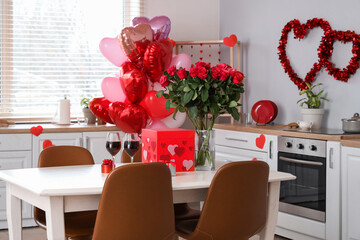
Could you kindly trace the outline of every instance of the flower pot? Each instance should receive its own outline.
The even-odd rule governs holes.
[[[85,123],[90,124],[95,124],[96,120],[96,118],[94,114],[93,114],[89,108],[83,108],[82,110],[84,115]]]
[[[311,129],[320,129],[322,124],[323,115],[325,111],[324,109],[306,109],[302,108],[301,111],[303,117],[303,121],[308,122],[312,122],[312,126]]]
[[[209,130],[198,130],[196,135],[195,136],[195,170],[198,171],[205,171],[214,170],[215,168],[215,146],[214,139],[215,131],[213,130],[207,131]]]

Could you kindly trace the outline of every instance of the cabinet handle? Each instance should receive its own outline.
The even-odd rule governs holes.
[[[81,147],[83,147],[83,145],[82,138],[77,138],[77,145]]]
[[[231,140],[236,141],[243,142],[247,143],[249,141],[246,139],[242,139],[229,137],[225,137],[226,140]]]
[[[329,153],[329,165],[330,169],[333,169],[334,168],[333,153],[333,148],[330,148]]]
[[[89,139],[90,141],[89,137],[86,137],[86,142],[85,140],[86,145],[85,148],[88,149],[89,149]]]
[[[269,144],[269,159],[272,159],[272,141],[270,141]]]

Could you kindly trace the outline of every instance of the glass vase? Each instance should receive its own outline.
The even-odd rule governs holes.
[[[198,171],[207,171],[214,170],[215,168],[215,146],[214,139],[215,131],[213,130],[199,130],[197,134],[195,136],[195,170]]]

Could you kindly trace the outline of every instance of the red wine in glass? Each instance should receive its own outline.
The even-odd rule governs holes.
[[[131,157],[131,163],[135,162],[134,161],[134,156],[138,150],[139,148],[140,142],[139,135],[136,133],[126,133],[125,135],[124,148],[125,152]]]
[[[124,144],[124,149],[127,154],[132,158],[135,155],[139,148],[139,141],[135,141],[129,140],[131,141],[125,141]]]
[[[112,159],[115,164],[115,156],[121,149],[121,141],[120,134],[117,132],[110,132],[107,134],[106,143],[106,148],[108,152],[112,155]]]

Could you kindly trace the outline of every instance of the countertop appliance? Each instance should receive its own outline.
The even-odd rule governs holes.
[[[307,218],[323,222],[326,220],[325,212],[326,206],[326,141],[322,140],[305,139],[301,138],[287,137],[280,136],[278,143],[278,171],[290,173],[296,176],[296,180],[281,183],[280,194],[280,202],[279,209],[280,211]]]

